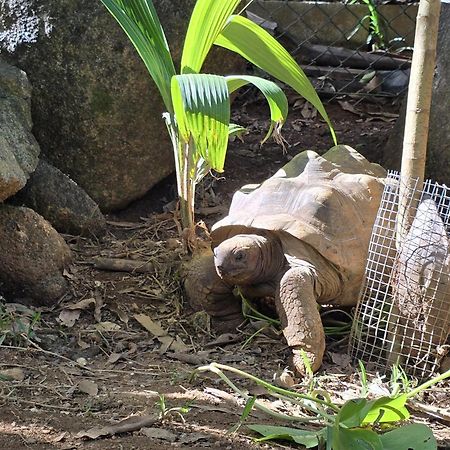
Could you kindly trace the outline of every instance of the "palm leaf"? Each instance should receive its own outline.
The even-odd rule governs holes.
[[[181,66],[181,73],[199,73],[208,53],[213,45],[217,37],[223,29],[232,13],[233,13],[242,0],[197,0],[195,7],[192,14],[187,32],[182,55]]]
[[[151,0],[101,0],[105,6],[113,16],[128,36],[139,54],[162,96],[164,103],[168,111],[172,111],[172,107],[170,85],[172,76],[175,75],[175,70],[169,47],[154,6]]]
[[[205,160],[209,167],[219,172],[223,170],[228,141],[230,114],[230,104],[227,83],[224,77],[215,75],[201,74],[185,74],[172,77],[172,92],[173,104],[179,132],[184,142],[192,143],[198,155]],[[192,170],[196,170],[198,159],[196,155],[192,155],[192,159],[189,163]]]
[[[226,79],[228,84],[228,88],[231,93],[243,86],[250,83],[257,87],[264,95],[269,105],[271,116],[271,126],[262,143],[266,142],[275,129],[275,140],[282,142],[279,138],[279,132],[287,117],[288,111],[288,101],[283,91],[276,83],[259,77],[251,76],[234,76],[227,76]]]
[[[314,88],[296,61],[292,58],[284,47],[266,31],[256,24],[245,17],[239,16],[232,16],[214,43],[220,46],[239,54],[252,63],[274,77],[290,86],[299,94],[312,104],[318,111],[327,123],[330,129],[334,142],[337,142],[334,130],[325,109]]]

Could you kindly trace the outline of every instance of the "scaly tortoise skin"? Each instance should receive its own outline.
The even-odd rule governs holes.
[[[233,294],[234,287],[239,286],[244,294],[252,298],[273,296],[286,341],[292,350],[294,367],[300,374],[304,372],[303,359],[300,354],[301,349],[306,353],[314,371],[320,367],[325,348],[325,338],[317,304],[352,305],[356,303],[364,274],[366,256],[372,228],[382,194],[386,172],[381,166],[371,163],[350,147],[341,145],[331,148],[323,157],[312,151],[301,152],[273,176],[259,185],[247,185],[234,194],[228,215],[212,227],[212,252],[193,259],[185,280],[185,289],[192,306],[197,309],[203,308],[223,330],[234,326],[241,318],[241,304]]]

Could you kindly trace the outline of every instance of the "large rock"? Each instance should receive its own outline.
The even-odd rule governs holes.
[[[6,205],[0,205],[0,292],[10,297],[21,298],[32,298],[38,304],[50,305],[58,300],[68,289],[68,284],[62,273],[64,268],[70,261],[71,256],[70,250],[65,242],[49,223],[31,209]]]
[[[139,197],[160,180],[173,171],[173,156],[166,129],[161,117],[164,108],[159,95],[139,57],[123,32],[99,0],[16,0],[0,2],[0,15],[5,31],[0,32],[0,44],[6,57],[27,72],[34,89],[32,108],[35,134],[46,159],[73,179],[105,210],[119,209]],[[156,0],[155,4],[175,55],[180,55],[184,32],[195,0],[172,1]],[[218,58],[219,70],[227,72],[227,66],[235,66],[238,59],[226,59],[222,52]]]
[[[72,180],[58,169],[41,159],[35,171],[31,176],[27,184],[11,201],[15,204],[22,204],[32,209],[41,215],[47,220],[60,232],[75,235],[93,235],[98,236],[104,233],[106,228],[106,221],[97,204]]]
[[[450,182],[450,65],[450,3],[442,2],[438,40],[437,60],[430,117],[430,123],[426,169],[426,177],[448,185]],[[384,155],[385,167],[400,169],[406,110],[406,99],[405,97],[402,107],[400,116],[395,125],[390,136]]]
[[[14,194],[25,185],[30,173],[36,168],[40,151],[39,147],[31,131],[32,126],[30,108],[31,87],[24,72],[0,60],[0,202]]]

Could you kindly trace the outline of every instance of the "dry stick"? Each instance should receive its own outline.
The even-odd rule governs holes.
[[[135,260],[119,258],[113,258],[99,257],[93,260],[93,266],[99,270],[111,271],[137,273],[152,273],[155,269],[153,263],[144,261]]]

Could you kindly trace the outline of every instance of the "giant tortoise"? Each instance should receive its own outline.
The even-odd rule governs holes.
[[[312,151],[301,152],[273,176],[259,185],[247,185],[234,194],[228,215],[213,226],[211,234],[213,251],[192,261],[184,285],[192,306],[203,308],[212,318],[215,323],[234,325],[241,316],[240,302],[232,293],[237,286],[250,298],[273,296],[287,344],[292,349],[294,366],[301,374],[304,370],[304,350],[314,371],[320,367],[325,347],[325,338],[317,304],[350,305],[356,304],[364,274],[366,257],[371,233],[382,194],[386,173],[381,166],[371,163],[350,147],[340,145],[333,148],[322,156]]]

